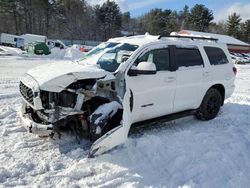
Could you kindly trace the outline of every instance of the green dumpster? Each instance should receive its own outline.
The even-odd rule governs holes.
[[[50,51],[48,46],[44,43],[40,43],[36,42],[37,43],[30,43],[24,46],[25,51],[26,51],[31,54],[41,55],[45,54],[46,55],[50,54]]]
[[[34,53],[37,55],[44,55],[42,54],[46,55],[50,54],[50,51],[48,46],[44,43],[36,43],[34,46]]]

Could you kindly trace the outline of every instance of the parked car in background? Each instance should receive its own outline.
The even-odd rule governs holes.
[[[62,49],[65,49],[66,47],[66,46],[62,41],[58,40],[47,40],[47,43],[46,43],[49,48],[50,49],[54,48],[54,47]]]
[[[250,61],[250,55],[248,54],[241,53],[242,57],[243,57],[248,60]]]
[[[230,52],[230,55],[232,59],[235,64],[243,64],[250,63],[250,57],[248,55],[240,53],[236,53]]]

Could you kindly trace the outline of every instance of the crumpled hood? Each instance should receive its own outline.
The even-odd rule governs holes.
[[[37,88],[33,85],[34,81],[32,82],[28,81],[27,77],[32,77],[36,82],[39,88],[42,90],[54,92],[59,92],[72,83],[78,80],[86,79],[99,78],[105,77],[106,75],[111,74],[111,73],[99,68],[99,66],[95,64],[80,64],[77,62],[56,62],[54,63],[50,63],[43,65],[37,67],[28,71],[26,77],[27,78],[22,79],[22,81],[29,85],[32,89],[36,90]]]

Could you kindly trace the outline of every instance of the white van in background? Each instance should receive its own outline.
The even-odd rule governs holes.
[[[26,45],[30,43],[37,42],[42,42],[46,43],[47,41],[47,37],[45,36],[40,35],[28,34],[24,34],[20,36],[20,37],[24,39],[24,45]]]
[[[1,33],[0,38],[0,45],[14,47],[18,48],[23,49],[25,45],[27,45],[31,43],[44,43],[51,49],[55,47],[57,48],[64,49],[66,48],[66,46],[62,41],[58,40],[48,40],[46,36],[31,34],[24,34],[20,36],[6,33]]]
[[[0,38],[0,44],[6,46],[10,46],[14,47],[16,46],[16,42],[17,38],[21,38],[17,35],[14,35],[6,33],[1,33]]]

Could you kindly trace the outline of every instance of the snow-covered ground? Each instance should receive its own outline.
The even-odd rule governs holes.
[[[87,147],[88,143],[84,141],[78,146],[73,135],[63,135],[61,140],[42,139],[26,132],[21,123],[18,113],[21,103],[21,98],[18,91],[19,78],[29,69],[40,64],[51,63],[49,59],[35,59],[15,57],[0,57],[0,187],[11,187],[15,186],[24,187],[108,187],[204,187],[232,187],[241,188],[250,186],[250,65],[244,65],[238,66],[238,73],[236,83],[236,90],[232,97],[226,101],[218,117],[210,122],[202,122],[189,117],[178,120],[156,128],[146,130],[129,138],[125,145],[105,154],[92,159],[87,158]]]

